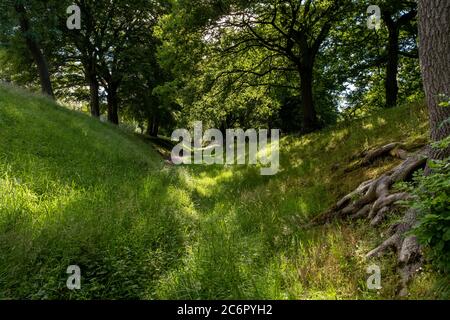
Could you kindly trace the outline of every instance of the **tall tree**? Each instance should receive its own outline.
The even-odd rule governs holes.
[[[65,50],[72,60],[79,61],[83,67],[85,82],[89,87],[89,96],[90,112],[93,117],[100,117],[100,100],[99,93],[102,77],[102,67],[105,63],[103,53],[107,52],[109,48],[115,44],[110,38],[106,40],[108,32],[114,19],[120,19],[120,17],[116,17],[116,7],[124,4],[117,0],[110,3],[89,0],[78,0],[72,1],[80,8],[82,19],[81,30],[67,30],[66,23],[65,8],[72,3],[70,0],[58,1],[56,11],[60,12],[59,21],[60,28],[64,35],[68,44],[73,48]],[[117,90],[118,84],[111,83],[104,88],[107,93],[108,109],[108,119],[114,123],[118,123],[118,111]]]
[[[428,106],[430,120],[431,134],[432,141],[440,141],[450,135],[450,107],[442,107],[441,103],[450,99],[450,43],[449,39],[450,25],[450,2],[441,0],[419,0],[419,50],[423,80]],[[444,150],[432,148],[429,156],[433,159],[444,159],[450,156],[450,146],[447,146]]]
[[[131,114],[132,118],[143,125],[147,121],[147,134],[156,137],[161,126],[167,124],[167,117],[170,113],[169,108],[165,108],[161,100],[158,95],[154,94],[154,89],[165,81],[166,76],[161,69],[156,59],[156,52],[157,40],[148,37],[148,34],[143,34],[142,42],[136,44],[132,49],[127,52],[128,61],[133,62],[129,64],[127,71],[122,81],[122,85],[118,93],[122,103],[122,107],[126,113]]]
[[[418,58],[417,53],[405,52],[400,49],[400,32],[402,28],[408,27],[413,30],[411,23],[415,18],[417,13],[416,2],[414,1],[395,1],[395,2],[383,5],[382,12],[382,17],[388,29],[388,40],[386,54],[386,68],[385,85],[386,107],[393,107],[397,105],[398,91],[399,93],[398,82],[399,55],[403,55],[414,58]]]
[[[76,49],[76,54],[82,64],[86,83],[89,87],[90,114],[95,117],[100,117],[99,81],[98,60],[98,48],[101,46],[102,38],[105,32],[106,25],[103,20],[109,16],[113,6],[106,8],[100,3],[95,3],[94,1],[80,0],[73,2],[80,7],[82,18],[82,30],[68,30],[65,25],[65,19],[61,19],[61,27],[68,40]],[[70,3],[66,2],[67,6]]]
[[[288,68],[283,69],[288,72],[290,67],[298,73],[300,81],[300,92],[302,111],[302,128],[305,133],[318,129],[320,125],[318,121],[313,92],[314,68],[320,49],[334,24],[344,16],[344,12],[348,9],[344,1],[323,1],[319,3],[309,0],[304,1],[272,1],[264,6],[259,3],[255,3],[253,8],[254,12],[244,11],[239,13],[241,21],[231,25],[243,28],[245,32],[241,39],[242,45],[238,46],[240,51],[247,46],[259,45],[271,53],[267,56],[280,55],[288,61]],[[264,57],[268,66],[265,72],[271,72],[271,60]]]
[[[176,33],[185,39],[179,43],[188,43],[191,37],[186,37],[184,31],[192,34],[198,31],[210,50],[205,50],[199,58],[204,60],[205,54],[211,59],[214,53],[217,59],[223,59],[227,56],[238,62],[238,57],[244,55],[254,55],[247,60],[247,66],[238,66],[220,73],[217,78],[228,78],[227,82],[233,84],[242,84],[248,76],[253,77],[252,84],[276,87],[280,85],[276,80],[290,78],[297,82],[295,86],[301,99],[302,128],[304,132],[312,132],[320,127],[315,103],[313,86],[314,82],[314,70],[317,59],[326,43],[329,33],[333,26],[345,16],[352,5],[351,1],[342,0],[332,1],[325,0],[319,2],[311,0],[294,1],[290,0],[280,0],[250,1],[230,0],[228,1],[213,1],[193,5],[190,1],[180,1],[178,23],[173,24]],[[184,32],[180,32],[180,24]],[[219,83],[218,79],[214,79],[215,83]],[[271,82],[266,81],[270,76]],[[187,49],[191,44],[186,44]]]
[[[136,47],[140,47],[143,43],[149,46],[153,45],[152,29],[156,24],[161,15],[167,10],[166,3],[157,1],[136,0],[131,3],[124,0],[115,0],[112,11],[107,15],[102,23],[105,26],[101,41],[101,45],[98,50],[100,80],[107,93],[108,120],[115,124],[119,124],[119,90],[130,68],[130,64],[146,64],[142,59],[136,60],[130,59],[140,56],[133,53]]]
[[[42,92],[53,98],[54,98],[53,88],[51,82],[49,69],[47,60],[43,53],[38,41],[33,33],[29,16],[28,15],[27,10],[22,1],[18,0],[14,4],[14,9],[17,14],[21,31],[26,42],[27,47],[38,69]]]

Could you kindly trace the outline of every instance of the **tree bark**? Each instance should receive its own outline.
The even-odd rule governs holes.
[[[27,16],[27,12],[23,4],[16,2],[14,7],[17,14],[18,14],[20,27],[22,33],[26,41],[26,45],[32,56],[34,61],[37,66],[39,73],[40,80],[42,92],[47,95],[54,99],[54,95],[52,86],[50,76],[47,60],[43,54],[39,44],[33,37],[31,33],[31,28],[29,19]]]
[[[301,92],[301,100],[303,116],[302,125],[302,131],[305,133],[310,133],[320,128],[318,123],[317,116],[314,104],[313,93],[313,75],[312,64],[308,64],[300,68]]]
[[[450,99],[450,43],[449,39],[450,27],[450,2],[443,0],[419,0],[419,49],[420,59],[424,88],[428,105],[431,133],[431,139],[433,142],[441,140],[450,134],[450,122],[443,122],[450,118],[450,107],[445,107],[439,106],[439,102]],[[434,148],[430,148],[430,158],[442,160],[450,156],[450,146],[445,149],[441,150]]]

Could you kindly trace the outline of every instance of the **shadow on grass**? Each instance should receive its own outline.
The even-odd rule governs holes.
[[[81,114],[67,110],[48,101],[31,96],[18,96],[2,91],[0,117],[5,120],[0,131],[0,249],[0,299],[142,299],[155,297],[155,285],[163,275],[178,264],[186,251],[185,244],[189,229],[194,222],[190,206],[190,199],[174,192],[179,179],[176,173],[166,170],[158,156],[145,144],[110,125],[101,123]],[[80,265],[82,274],[82,290],[70,291],[66,288],[67,268],[71,264]]]

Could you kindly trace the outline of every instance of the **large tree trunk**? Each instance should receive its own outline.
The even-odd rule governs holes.
[[[107,94],[108,114],[108,121],[115,124],[119,124],[118,110],[117,89],[115,86],[110,86],[108,89]]]
[[[399,30],[396,24],[391,21],[387,25],[389,30],[389,34],[387,63],[385,83],[386,105],[387,108],[394,107],[397,105],[398,87],[397,77],[398,71],[398,62],[399,40]]]
[[[450,135],[450,122],[443,122],[450,117],[450,107],[439,107],[439,103],[450,97],[450,43],[449,39],[450,25],[450,2],[443,0],[419,0],[419,50],[423,81],[428,106],[432,141],[438,141]],[[430,149],[430,158],[435,159],[443,159],[450,156],[450,146],[444,150],[440,150],[433,148]],[[445,95],[444,99],[439,95]]]
[[[312,65],[306,65],[300,69],[301,91],[301,100],[303,116],[302,127],[302,132],[307,133],[312,132],[320,128],[319,127],[313,97],[313,75]]]
[[[39,74],[42,92],[53,98],[54,96],[52,85],[50,79],[50,75],[47,61],[44,56],[40,47],[36,40],[32,37],[31,31],[30,22],[25,8],[23,4],[16,2],[14,7],[17,14],[18,14],[21,31],[26,41],[27,48],[28,48],[39,71]]]

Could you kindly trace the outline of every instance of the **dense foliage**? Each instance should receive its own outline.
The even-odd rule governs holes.
[[[91,113],[95,116],[105,115],[112,123],[124,122],[147,131],[149,135],[167,134],[176,127],[187,127],[197,119],[217,128],[240,127],[277,127],[288,133],[307,132],[347,119],[366,115],[379,108],[416,100],[422,96],[416,43],[417,31],[415,1],[374,1],[383,9],[381,30],[367,29],[367,3],[363,1],[309,1],[268,0],[263,1],[217,0],[205,2],[177,0],[128,1],[114,0],[108,2],[87,0],[74,1],[81,9],[81,30],[68,30],[66,26],[67,8],[72,1],[1,0],[2,22],[0,30],[0,79],[38,88],[39,80],[36,64],[24,41],[30,33],[46,59],[56,97]],[[18,26],[19,17],[14,8],[18,3],[24,6],[30,29],[25,35]]]
[[[441,270],[447,275],[450,270],[450,161],[447,159],[443,161],[434,161],[430,162],[430,169],[434,172],[430,175],[417,175],[415,182],[418,184],[410,190],[416,199],[410,204],[419,210],[419,224],[413,231],[428,252],[430,260]]]

